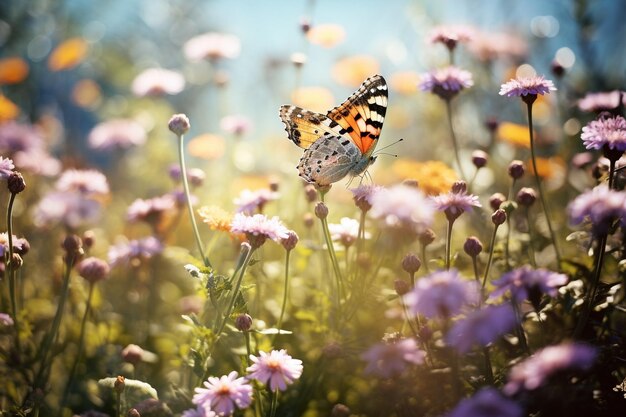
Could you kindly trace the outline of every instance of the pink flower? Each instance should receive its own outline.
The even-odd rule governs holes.
[[[145,70],[135,77],[132,83],[131,89],[134,95],[142,97],[147,96],[159,96],[165,94],[174,95],[179,93],[185,88],[185,80],[182,74],[178,72],[160,68],[150,68]]]
[[[236,136],[241,136],[248,132],[252,126],[250,120],[244,116],[238,115],[230,115],[222,118],[220,122],[220,128],[226,132],[232,134]]]
[[[216,417],[217,415],[216,413],[210,410],[206,410],[201,406],[197,406],[196,408],[192,408],[184,411],[181,416],[182,417]]]
[[[384,222],[386,226],[400,230],[410,229],[419,232],[430,226],[433,221],[435,208],[431,201],[419,190],[413,187],[402,185],[396,185],[390,188],[387,188],[376,191],[371,198],[372,207],[371,214],[374,218],[380,219]]]
[[[236,213],[231,223],[231,233],[236,234],[245,234],[251,245],[255,248],[260,247],[268,238],[278,243],[283,239],[288,237],[289,230],[286,228],[277,216],[270,218],[262,214],[256,214],[251,216],[241,213]]]
[[[116,148],[124,149],[144,144],[147,138],[146,130],[140,124],[133,120],[127,119],[114,119],[96,125],[89,134],[88,141],[91,148],[102,150],[110,150]]]
[[[494,341],[499,337],[512,329],[516,323],[516,318],[512,306],[508,304],[497,306],[489,306],[471,313],[466,317],[455,322],[452,328],[446,336],[448,343],[455,347],[459,352],[463,354],[469,351],[473,345],[477,344],[481,346],[486,346]]]
[[[65,171],[57,181],[55,186],[58,191],[65,192],[75,192],[87,196],[103,196],[109,194],[109,186],[106,177],[101,172],[94,170],[79,170],[71,169],[66,171]]]
[[[442,43],[449,49],[454,49],[458,43],[470,41],[473,37],[473,31],[470,27],[462,25],[442,25],[434,28],[431,32],[429,41],[434,44],[437,43]]]
[[[626,105],[626,92],[617,90],[607,92],[601,92],[589,93],[582,98],[578,100],[577,104],[579,109],[582,111],[600,113],[598,112],[614,110],[620,105],[620,101]]]
[[[504,96],[511,97],[516,96],[520,97],[542,95],[550,93],[552,91],[556,91],[556,88],[551,80],[547,80],[542,76],[533,76],[531,77],[521,77],[514,79],[512,79],[506,83],[502,84],[499,94]]]
[[[547,294],[554,298],[557,294],[557,287],[564,285],[569,281],[566,275],[550,271],[542,268],[534,269],[528,266],[524,266],[506,273],[500,278],[492,283],[496,288],[490,296],[490,298],[495,298],[509,291],[516,302],[520,302],[529,298],[534,304],[538,304],[537,298],[543,294]]]
[[[373,346],[361,355],[361,358],[368,362],[364,372],[372,374],[385,378],[389,378],[400,374],[405,370],[408,365],[418,365],[424,363],[425,352],[419,349],[415,340],[408,337],[407,339],[393,340],[389,342],[382,342]]]
[[[349,190],[352,192],[354,201],[356,206],[360,209],[365,212],[369,211],[372,207],[373,195],[384,188],[382,186],[374,185],[359,185],[359,186]]]
[[[351,246],[357,239],[360,225],[358,221],[350,218],[345,217],[341,219],[339,224],[328,224],[329,231],[331,235],[332,240],[341,242],[345,247]],[[366,232],[364,238],[370,238],[369,233]]]
[[[234,371],[229,374],[220,378],[214,377],[210,377],[204,383],[205,388],[196,388],[192,402],[201,407],[206,411],[213,412],[220,416],[229,416],[233,414],[237,408],[242,409],[246,408],[251,405],[253,388],[244,377],[237,378],[238,373]]]
[[[0,156],[0,179],[6,179],[10,176],[13,171],[15,167],[13,162],[11,159]]]
[[[49,226],[57,222],[61,222],[70,228],[76,228],[82,225],[96,222],[100,217],[102,207],[100,202],[88,196],[72,192],[52,192],[42,198],[35,208],[33,215],[36,226]]]
[[[626,120],[621,116],[616,116],[612,117],[603,117],[592,121],[582,128],[581,140],[587,149],[600,149],[606,147],[620,151],[626,151]]]
[[[436,95],[445,100],[451,99],[464,89],[473,86],[474,82],[471,73],[454,66],[448,66],[423,75],[419,87],[421,91],[428,91]]]
[[[0,325],[6,327],[13,326],[14,324],[14,322],[10,315],[9,315],[5,313],[0,313]]]
[[[468,46],[469,50],[482,61],[489,61],[497,58],[506,56],[511,57],[524,57],[527,53],[528,47],[525,40],[519,36],[507,33],[492,33],[476,32]]]
[[[124,265],[129,263],[134,266],[144,260],[149,259],[156,255],[160,254],[163,250],[163,244],[156,238],[150,235],[150,237],[117,244],[109,247],[108,255],[109,263],[112,267],[119,265]]]
[[[256,379],[262,383],[268,384],[271,391],[279,390],[283,391],[296,380],[301,376],[303,370],[302,361],[297,359],[293,359],[284,349],[278,350],[273,350],[268,354],[262,351],[259,352],[260,356],[249,355],[253,364],[247,368],[248,378],[252,378]]]
[[[467,194],[464,188],[460,190],[454,190],[450,192],[433,197],[431,197],[438,211],[441,211],[445,213],[448,220],[453,221],[457,219],[462,213],[472,211],[473,207],[481,207],[478,197],[472,194]]]
[[[239,55],[241,48],[240,40],[237,36],[229,34],[213,32],[209,32],[192,38],[187,41],[184,46],[184,52],[187,58],[191,61],[199,61],[203,59],[216,59],[227,58],[231,59],[235,58]]]
[[[166,212],[174,208],[176,202],[173,196],[167,193],[166,195],[160,196],[145,200],[141,199],[136,199],[129,207],[127,211],[127,220],[131,222],[144,221],[149,223],[158,222],[164,214]]]
[[[275,192],[268,189],[261,189],[252,191],[245,188],[234,201],[234,203],[237,207],[237,212],[240,213],[252,214],[256,211],[262,212],[264,207],[267,203],[278,199],[280,195],[278,192]]]

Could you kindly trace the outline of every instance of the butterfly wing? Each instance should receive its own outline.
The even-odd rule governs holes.
[[[279,114],[282,121],[285,125],[285,130],[287,131],[289,139],[302,148],[307,149],[323,135],[326,134],[338,135],[338,131],[332,129],[330,125],[338,126],[334,122],[325,115],[306,110],[296,106],[290,105],[283,105],[280,109]]]
[[[363,156],[360,151],[351,140],[344,136],[337,136],[336,134],[326,133],[309,147],[304,153],[297,168],[301,177],[310,183],[314,183],[321,187],[339,181],[349,173],[353,172],[355,168],[363,160]]]
[[[385,79],[380,75],[376,75],[369,78],[343,103],[328,112],[327,116],[333,123],[327,124],[331,128],[337,130],[340,135],[348,135],[362,154],[370,156],[375,147],[382,128],[386,112],[388,96],[388,89]]]

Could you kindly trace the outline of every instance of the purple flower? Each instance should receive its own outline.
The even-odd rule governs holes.
[[[371,215],[375,218],[382,220],[386,226],[396,229],[405,230],[409,229],[416,232],[420,232],[428,227],[432,224],[435,210],[434,206],[430,200],[419,190],[414,187],[399,184],[389,188],[384,188],[377,191],[372,195],[371,200],[372,207],[371,211]]]
[[[617,90],[614,91],[589,93],[577,102],[578,108],[582,111],[599,113],[603,111],[607,111],[616,109],[620,105],[620,101],[626,105],[626,92]]]
[[[53,192],[44,196],[37,205],[33,213],[34,221],[37,226],[48,226],[60,222],[70,228],[76,228],[85,224],[90,224],[96,222],[100,217],[102,205],[99,201],[88,196],[73,192]]]
[[[462,400],[459,403],[446,417],[521,417],[524,415],[523,408],[514,401],[506,398],[495,388],[488,387],[482,389],[473,396]]]
[[[490,296],[490,298],[495,298],[510,290],[512,298],[516,302],[520,302],[528,299],[536,305],[541,294],[546,294],[552,297],[557,295],[557,287],[567,284],[568,278],[566,275],[554,272],[544,269],[534,269],[528,266],[524,266],[506,273],[500,278],[493,282],[495,289]]]
[[[136,76],[132,83],[131,89],[134,95],[142,97],[147,96],[160,96],[165,94],[174,95],[179,93],[185,88],[185,80],[182,74],[178,72],[160,68],[150,68],[145,70]]]
[[[30,125],[21,124],[11,121],[12,122],[0,123],[0,154],[5,155],[13,159],[15,166],[21,170],[48,176],[56,175],[60,169],[60,162],[50,156],[46,150],[46,142],[37,129]]]
[[[502,335],[511,330],[516,325],[516,318],[511,305],[504,304],[497,306],[489,306],[473,312],[466,317],[456,321],[446,337],[448,343],[456,348],[459,352],[463,354],[469,351],[473,345],[486,346],[494,341]]]
[[[0,313],[0,325],[4,327],[7,327],[15,325],[14,324],[14,322],[10,315],[9,315],[5,313]]]
[[[0,179],[6,179],[10,176],[13,171],[15,167],[12,160],[8,158],[4,158],[0,155]]]
[[[187,409],[182,413],[181,417],[216,417],[217,415],[216,413],[210,410],[205,410],[202,406],[198,406],[195,408]]]
[[[626,151],[626,119],[620,116],[606,117],[591,121],[587,125],[582,128],[581,140],[587,149],[601,149],[605,147],[622,151]]]
[[[356,240],[358,236],[360,225],[358,221],[350,218],[345,217],[341,219],[339,224],[328,224],[329,231],[331,235],[332,240],[336,241],[340,241],[345,247],[351,246]],[[364,238],[369,238],[369,233],[366,232]]]
[[[94,170],[79,170],[71,169],[66,171],[65,171],[57,181],[55,187],[58,191],[65,192],[73,192],[88,196],[103,196],[109,193],[109,186],[106,178],[101,172]]]
[[[442,99],[448,100],[454,97],[462,90],[470,87],[474,84],[471,73],[454,66],[448,66],[423,75],[419,87],[421,91],[428,91],[439,96]]]
[[[167,193],[166,195],[160,196],[145,200],[141,199],[136,199],[129,207],[127,211],[127,220],[131,222],[144,221],[151,224],[158,222],[166,212],[173,209],[176,202],[173,196]]]
[[[573,224],[579,224],[585,220],[591,221],[592,233],[597,236],[608,233],[610,228],[615,221],[621,219],[622,225],[626,224],[626,192],[610,190],[605,184],[596,187],[580,195],[569,204],[568,209],[570,220]]]
[[[30,249],[30,244],[27,239],[23,238],[19,238],[13,234],[12,239],[13,247],[13,251],[21,255],[25,255]],[[8,251],[8,243],[9,245],[8,233],[4,232],[5,233],[0,233],[0,262],[5,255]]]
[[[96,125],[89,134],[88,138],[89,146],[92,148],[105,151],[118,148],[124,149],[144,144],[147,138],[146,132],[142,125],[133,120],[127,119],[114,119]]]
[[[550,346],[538,351],[532,356],[524,361],[514,366],[511,370],[508,377],[508,382],[502,391],[507,395],[514,395],[523,389],[528,390],[534,390],[544,384],[549,378],[562,371],[573,370],[586,370],[592,367],[595,360],[597,353],[596,349],[588,345],[582,344],[560,344],[562,345]]]
[[[93,257],[88,257],[80,262],[77,266],[78,274],[92,284],[106,279],[108,278],[110,272],[110,268],[108,264],[104,261],[100,259]]]
[[[199,61],[203,59],[208,59],[215,60],[225,58],[233,59],[240,55],[241,43],[237,36],[229,34],[213,32],[208,33],[202,34],[188,40],[184,46],[184,52],[186,57],[191,61]]]
[[[478,197],[472,194],[468,194],[464,191],[458,192],[453,191],[433,197],[431,197],[437,210],[445,213],[448,220],[453,221],[466,211],[472,211],[473,207],[481,207]]]
[[[551,80],[547,80],[542,76],[534,76],[530,77],[521,77],[514,79],[512,79],[506,83],[502,84],[499,94],[504,96],[511,97],[516,96],[521,97],[531,95],[532,96],[548,94],[552,91],[556,91],[556,88]]]
[[[374,345],[361,355],[361,358],[368,362],[364,373],[373,374],[385,378],[389,378],[400,374],[405,370],[408,365],[419,365],[423,363],[426,355],[425,352],[419,349],[415,340],[411,338],[405,338],[407,339],[393,340],[389,342],[384,341]]]
[[[413,290],[404,296],[404,300],[410,312],[415,315],[420,314],[430,318],[439,317],[448,318],[461,312],[462,308],[468,304],[472,304],[478,301],[479,294],[476,282],[473,281],[463,280],[456,269],[451,269],[448,271],[442,270],[434,272],[418,280]]]
[[[163,244],[156,238],[151,236],[141,239],[131,241],[110,246],[108,253],[109,264],[113,267],[119,265],[123,265],[130,264],[134,266],[138,265],[141,261],[149,259],[156,255],[160,254],[163,250]]]
[[[247,408],[252,402],[252,398],[253,388],[244,377],[237,378],[239,373],[232,371],[229,375],[220,377],[210,377],[204,383],[205,388],[196,388],[192,401],[195,404],[201,407],[206,411],[213,412],[220,416],[229,416],[233,414],[237,408],[242,409]]]
[[[251,216],[241,213],[236,213],[231,224],[231,233],[236,234],[245,234],[253,247],[256,248],[260,247],[268,238],[276,242],[280,242],[283,239],[288,237],[288,230],[276,215],[270,219],[266,215],[258,214]]]
[[[429,40],[431,44],[441,43],[450,49],[454,49],[458,43],[470,41],[473,37],[473,29],[467,26],[461,25],[443,25],[435,27],[431,32]]]
[[[61,162],[49,155],[45,149],[34,148],[27,151],[21,151],[16,153],[13,158],[16,166],[22,170],[49,177],[57,175],[61,169]]]
[[[273,350],[268,354],[262,351],[259,352],[259,356],[250,355],[253,364],[247,368],[248,378],[256,379],[262,383],[267,384],[270,390],[274,391],[278,390],[283,391],[296,380],[300,377],[303,371],[302,360],[294,359],[283,349],[279,350]]]
[[[359,186],[349,190],[352,192],[354,201],[356,206],[360,209],[365,212],[369,211],[372,207],[373,197],[375,193],[383,189],[383,187],[376,185],[359,185]]]
[[[279,198],[280,194],[268,189],[261,189],[253,191],[246,189],[245,188],[234,201],[234,203],[237,207],[237,212],[240,213],[250,214],[250,215],[256,211],[262,212],[264,207],[268,202],[273,201]]]
[[[230,134],[237,136],[242,136],[251,129],[252,125],[249,119],[243,116],[239,115],[231,115],[223,117],[220,121],[220,128],[224,131]]]

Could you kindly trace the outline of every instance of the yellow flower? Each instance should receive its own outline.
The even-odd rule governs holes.
[[[95,108],[101,101],[101,90],[99,86],[95,81],[88,79],[85,79],[78,81],[72,90],[72,100],[79,106],[85,108]]]
[[[509,122],[503,122],[499,124],[497,132],[497,137],[501,140],[510,144],[517,146],[528,148],[530,147],[530,143],[528,127],[525,125],[517,124]],[[535,139],[536,137],[536,131],[535,133]]]
[[[537,170],[538,175],[543,178],[547,179],[551,179],[565,176],[566,164],[562,158],[558,156],[548,158],[538,157],[536,158]],[[531,173],[535,174],[531,160],[527,160],[526,164],[530,169]]]
[[[344,40],[346,35],[343,27],[337,24],[318,24],[320,25],[315,25],[307,31],[306,35],[309,41],[313,44],[319,45],[328,48],[335,46]]]
[[[340,84],[351,87],[359,87],[363,81],[369,77],[378,73],[380,69],[380,65],[376,59],[367,55],[355,55],[346,57],[336,62],[332,70],[333,79]]]
[[[52,52],[48,60],[48,66],[51,71],[59,71],[72,69],[82,62],[87,54],[88,50],[88,45],[87,41],[81,38],[71,38],[58,45]]]
[[[409,95],[417,91],[417,86],[420,81],[420,76],[417,72],[411,71],[400,71],[392,74],[390,78],[390,87],[397,92],[404,95]]]
[[[429,195],[437,195],[443,193],[448,192],[453,184],[458,178],[454,170],[440,161],[428,161],[420,162],[407,159],[399,159],[392,164],[392,171],[402,179],[412,179],[417,181],[421,190]]]
[[[20,113],[19,107],[10,100],[4,96],[0,94],[0,122],[11,120],[15,119]]]
[[[318,112],[325,114],[334,104],[334,98],[332,94],[328,89],[321,87],[302,87],[295,90],[292,94],[292,103],[303,108]]]
[[[198,214],[211,230],[222,231],[230,232],[230,228],[232,219],[232,215],[218,206],[203,206],[198,209]]]
[[[26,61],[18,57],[10,57],[6,58],[0,59],[0,85],[13,84],[19,83],[27,77],[29,72],[29,67]]]
[[[205,133],[207,134],[202,134],[191,139],[188,145],[189,154],[195,157],[208,160],[213,160],[218,159],[223,156],[226,147],[224,139],[220,136],[213,134]]]

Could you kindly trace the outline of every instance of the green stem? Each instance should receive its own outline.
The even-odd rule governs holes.
[[[533,127],[532,112],[532,103],[530,100],[527,104],[528,121],[530,141],[531,157],[534,174],[540,199],[545,216],[555,253],[557,262],[557,269],[561,271],[561,259],[556,237],[550,218],[548,206],[544,197],[543,187],[537,168],[535,152]]]
[[[337,308],[339,309],[341,305],[341,301],[343,298],[343,279],[338,263],[331,236],[328,227],[327,216],[320,219],[325,240],[326,244],[333,268],[336,282],[337,292]],[[320,193],[320,198],[323,203],[324,201],[324,193]]]
[[[505,242],[505,260],[506,270],[509,271],[511,270],[510,259],[510,238],[512,226],[511,225],[510,216],[507,215],[506,223],[507,225],[507,232]]]
[[[278,400],[278,392],[277,390],[273,390],[271,395],[272,399],[271,400],[271,407],[269,415],[271,417],[275,417],[277,408]]]
[[[446,246],[445,251],[446,249],[445,260],[445,266],[446,270],[450,270],[451,256],[451,240],[452,230],[454,222],[454,220],[448,220],[448,225],[446,235]]]
[[[194,235],[198,249],[203,260],[205,267],[212,267],[208,257],[205,253],[202,241],[198,229],[193,209],[187,176],[184,154],[184,146],[183,135],[179,135],[179,162],[181,169],[181,173],[187,205],[192,226]]]
[[[611,158],[609,159],[610,165],[608,183],[608,188],[611,189],[613,188],[614,178],[615,174],[615,170],[616,160],[615,160]]]
[[[586,325],[596,297],[602,269],[607,241],[607,235],[606,233],[599,237],[596,259],[595,262],[595,270],[593,279],[590,290],[587,292],[584,307],[574,332],[574,338],[580,337]]]
[[[429,269],[428,264],[428,260],[426,256],[426,246],[428,245],[422,244],[421,245],[421,254],[424,268],[426,273],[430,272]]]
[[[528,227],[529,241],[528,246],[530,262],[533,268],[536,268],[536,262],[534,249],[533,244],[531,222],[529,211],[529,207],[526,207],[525,211],[526,219]]]
[[[486,377],[487,381],[487,384],[492,385],[493,385],[494,381],[492,366],[490,358],[489,348],[484,346],[483,351]]]
[[[8,271],[11,308],[13,318],[15,333],[16,352],[21,352],[20,341],[19,319],[17,314],[16,283],[14,263],[13,257],[14,253],[13,248],[13,234],[12,215],[14,203],[17,194],[11,193],[7,209],[7,224],[8,246],[8,257],[6,264]]]
[[[488,260],[485,270],[483,279],[481,289],[484,292],[485,287],[492,263],[497,232],[499,225],[495,225],[490,244],[490,248]]]
[[[518,324],[517,329],[518,337],[522,348],[524,352],[527,356],[530,356],[530,352],[524,330],[523,325],[521,312],[518,304],[516,300],[512,298],[511,302]]]
[[[69,395],[73,382],[78,364],[79,364],[84,346],[84,338],[87,319],[90,311],[95,285],[90,283],[89,291],[84,314],[81,323],[78,348],[73,365],[69,374],[59,410],[59,416],[61,416]]]
[[[277,326],[278,330],[278,334],[280,334],[280,330],[282,327],[283,319],[286,308],[287,301],[289,292],[289,273],[290,255],[291,251],[287,249],[286,253],[285,268],[284,291],[281,310]],[[274,337],[272,340],[274,340],[275,336]]]
[[[463,170],[461,163],[458,143],[454,129],[453,125],[452,116],[451,99],[446,99],[448,100],[444,100],[446,104],[447,116],[453,147],[455,155],[455,159],[461,175],[461,179],[465,181],[466,177]]]

